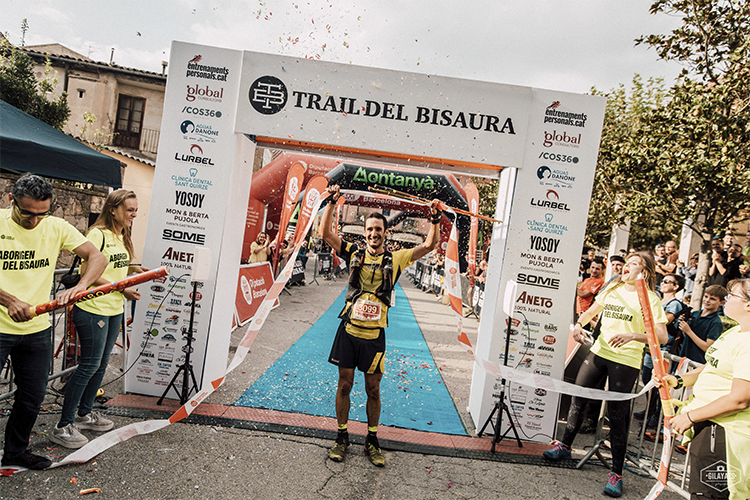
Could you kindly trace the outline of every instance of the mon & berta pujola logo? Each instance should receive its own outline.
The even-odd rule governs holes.
[[[187,68],[186,77],[195,77],[205,79],[221,81],[226,81],[229,73],[229,69],[225,67],[218,67],[201,64],[202,60],[202,55],[195,55],[187,64]]]
[[[495,133],[504,133],[515,135],[514,124],[511,117],[505,117],[480,112],[418,106],[410,107],[406,104],[365,99],[354,97],[336,95],[332,92],[317,93],[294,90],[290,92],[285,84],[276,76],[266,75],[255,80],[249,89],[248,98],[253,108],[261,114],[274,114],[280,112],[290,99],[292,107],[317,112],[329,112],[342,114],[346,116],[357,116],[415,123]]]
[[[560,110],[561,102],[556,100],[545,109],[544,123],[551,123],[557,125],[566,125],[584,128],[586,123],[587,115],[584,113],[573,112]]]

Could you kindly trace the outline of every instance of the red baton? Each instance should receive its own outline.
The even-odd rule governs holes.
[[[65,306],[99,297],[117,291],[121,291],[126,288],[140,284],[169,274],[168,268],[164,266],[159,268],[138,274],[133,275],[117,281],[86,290],[79,293],[66,305],[59,305],[57,300],[31,307],[30,310],[31,316],[34,317]]]

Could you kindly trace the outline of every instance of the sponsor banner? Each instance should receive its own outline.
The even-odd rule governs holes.
[[[219,365],[218,352],[221,340],[214,344],[208,340],[217,293],[230,296],[220,301],[217,307],[233,308],[234,290],[217,290],[216,284],[221,258],[229,249],[228,238],[242,231],[242,220],[236,221],[237,231],[226,232],[233,197],[232,193],[240,183],[249,190],[249,179],[231,183],[236,151],[236,138],[233,130],[242,61],[242,52],[174,42],[170,62],[170,77],[167,85],[158,154],[146,238],[149,243],[144,250],[143,263],[148,267],[169,266],[171,273],[167,280],[156,288],[140,287],[146,302],[135,310],[133,332],[157,332],[151,339],[156,345],[150,348],[156,359],[178,356],[167,350],[184,343],[188,328],[191,305],[195,305],[196,316],[192,334],[194,338],[191,360],[199,384],[206,370]],[[128,392],[157,396],[163,393],[180,363],[173,361],[170,367],[146,377],[131,370],[126,375],[125,387]],[[190,278],[195,258],[195,248],[211,248],[213,257],[208,278],[193,297]],[[127,352],[128,366],[136,362],[141,352],[139,338]]]
[[[468,274],[471,276],[470,281],[470,286],[475,286],[474,277],[476,273],[476,260],[479,219],[476,217],[471,217],[468,257]],[[476,186],[470,179],[466,184],[465,189],[470,213],[479,213],[479,194]]]
[[[250,52],[244,52],[241,87],[235,131],[272,139],[289,144],[308,147],[317,145],[343,153],[360,154],[406,159],[430,159],[438,162],[499,171],[501,165],[521,165],[526,141],[532,89],[514,86],[318,61],[313,64],[302,58]],[[194,92],[202,92],[207,100],[219,89],[218,82],[201,80]],[[546,126],[576,135],[592,127],[588,119],[585,128],[571,127],[556,121]],[[576,113],[563,102],[556,113]],[[555,119],[570,118],[559,115]]]
[[[254,316],[271,287],[273,283],[273,274],[269,262],[257,263],[259,264],[244,265],[240,267],[235,304],[235,312],[239,326],[243,326]],[[273,305],[273,307],[278,307],[278,298]]]
[[[506,212],[496,218],[510,222],[493,234],[491,261],[499,259],[493,252],[501,252],[502,269],[491,264],[477,344],[478,356],[487,362],[504,364],[505,330],[492,325],[507,325],[508,317],[502,306],[507,283],[516,282],[515,295],[505,302],[513,305],[511,347],[506,366],[529,374],[530,378],[522,383],[533,386],[534,376],[562,379],[572,316],[571,299],[575,294],[580,251],[584,235],[606,101],[599,97],[534,89],[523,166],[503,173],[506,196],[497,202]],[[521,437],[547,442],[556,432],[557,391],[549,391],[532,410],[526,406],[516,413]],[[496,374],[475,369],[469,410],[477,426],[485,421],[494,404],[493,394],[500,394],[492,387],[499,382]]]

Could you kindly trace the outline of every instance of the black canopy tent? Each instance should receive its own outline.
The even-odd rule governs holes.
[[[122,186],[120,164],[118,160],[98,152],[60,131],[0,100],[0,168],[17,172],[29,172],[48,177],[120,188]]]

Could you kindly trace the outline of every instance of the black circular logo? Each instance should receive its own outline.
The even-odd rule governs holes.
[[[267,75],[261,77],[254,81],[249,90],[249,100],[253,108],[260,113],[268,115],[277,113],[284,108],[288,98],[288,92],[284,83],[276,77]]]

